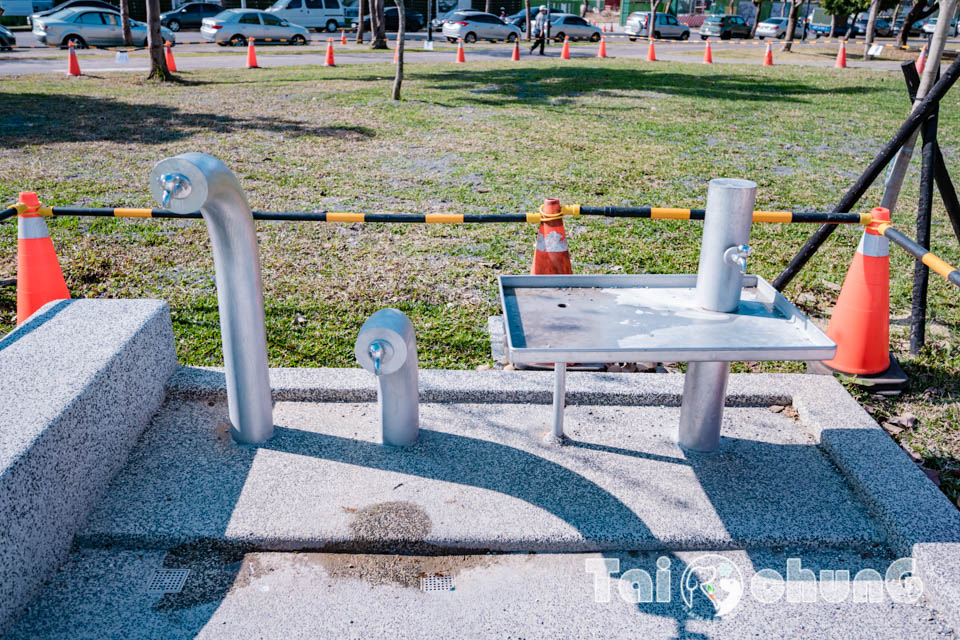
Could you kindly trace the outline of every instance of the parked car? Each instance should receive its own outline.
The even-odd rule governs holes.
[[[679,23],[673,15],[659,12],[656,15],[656,23],[654,27],[654,38],[674,38],[682,40],[687,40],[691,34],[688,26]],[[640,11],[629,14],[625,27],[625,32],[630,40],[634,41],[639,37],[649,37],[647,28],[650,14],[648,11]]]
[[[290,23],[308,28],[320,29],[329,32],[336,32],[341,26],[346,24],[346,15],[344,9],[339,0],[278,0],[265,11],[277,17]]]
[[[309,32],[305,27],[297,25],[266,11],[239,9],[228,9],[212,18],[203,19],[200,34],[207,41],[216,43],[221,46],[246,46],[249,39],[261,42],[268,39],[275,42],[282,41],[294,45],[305,45],[309,39]]]
[[[450,42],[455,42],[460,38],[469,43],[475,42],[480,39],[484,39],[493,41],[502,40],[513,42],[517,41],[521,35],[520,29],[513,25],[505,22],[493,14],[474,11],[457,11],[443,24],[442,35]]]
[[[559,42],[563,41],[566,36],[573,40],[588,40],[592,42],[598,42],[601,38],[601,30],[588,22],[583,18],[578,15],[572,14],[552,14],[550,17],[551,27],[550,31],[553,38]]]
[[[931,17],[922,26],[922,32],[925,34],[933,34],[935,30],[938,19],[937,17]],[[955,19],[951,21],[951,25],[947,32],[947,36],[956,37],[958,34],[958,29],[957,20]]]
[[[924,25],[924,20],[919,20],[914,22],[909,31],[908,36],[918,36],[922,33],[922,29]],[[893,29],[893,34],[899,34],[903,27],[905,21],[905,17],[901,17],[896,20]]]
[[[784,17],[776,17],[774,18],[769,18],[761,22],[757,26],[756,35],[758,39],[770,38],[785,39],[789,19]],[[799,20],[795,23],[794,38],[802,38],[803,34],[803,23]]]
[[[893,29],[889,22],[882,18],[877,18],[875,23],[874,34],[879,37],[889,37],[893,35]],[[866,34],[868,19],[859,19],[854,22],[848,37],[862,36]]]
[[[734,38],[751,38],[751,28],[743,18],[738,15],[710,15],[705,20],[700,29],[699,33],[702,40],[712,37],[717,37],[723,40]]]
[[[75,7],[58,12],[34,21],[32,34],[43,44],[65,47],[71,43],[77,48],[86,48],[90,46],[120,46],[124,45],[119,12],[85,7]],[[132,40],[135,46],[146,46],[147,28],[145,24],[134,20],[130,20]],[[165,27],[161,27],[161,36],[165,41],[175,44],[175,34]]]
[[[14,33],[0,24],[0,50],[12,50],[16,45],[16,39]]]
[[[69,0],[44,11],[37,12],[28,17],[28,23],[32,25],[34,20],[38,18],[46,17],[63,10],[80,6],[112,10],[118,10],[118,6],[101,0]]]
[[[465,12],[469,12],[472,10],[454,8],[433,18],[431,21],[431,27],[433,31],[441,31],[444,23],[459,11]],[[475,12],[483,13],[478,10]]]
[[[416,32],[423,28],[425,19],[421,13],[412,10],[408,8],[405,13],[406,32]],[[389,6],[384,9],[384,14],[386,30],[394,32],[398,31],[399,25],[399,13],[396,6]],[[370,32],[370,26],[371,22],[369,16],[365,16],[363,23],[365,32]]]
[[[344,6],[344,22],[347,28],[350,28],[354,26],[358,23],[359,13],[359,6]]]
[[[161,25],[167,27],[174,32],[178,32],[183,28],[199,29],[203,19],[215,16],[224,9],[218,4],[203,2],[190,2],[174,10],[160,14]]]
[[[524,33],[526,29],[526,23],[524,11],[522,10],[507,17],[506,21],[507,23],[517,27]],[[530,14],[530,22],[533,23],[539,10],[539,5],[535,6],[531,5]],[[565,13],[564,9],[552,7],[550,9],[550,14],[560,14]]]

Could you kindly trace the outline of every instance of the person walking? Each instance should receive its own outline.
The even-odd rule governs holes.
[[[535,50],[539,45],[541,56],[545,55],[544,50],[548,24],[548,10],[546,5],[540,5],[538,14],[531,26],[535,39],[530,51],[531,56]]]

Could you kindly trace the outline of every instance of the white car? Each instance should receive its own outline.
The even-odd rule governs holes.
[[[935,31],[938,18],[936,17],[931,17],[922,25],[922,31],[927,34],[931,34]],[[958,23],[956,19],[951,21],[951,26],[947,32],[947,36],[954,37],[958,36]]]
[[[654,38],[675,38],[681,40],[687,40],[691,36],[689,27],[680,23],[673,15],[657,12],[654,28]],[[634,41],[639,37],[648,38],[648,24],[650,16],[650,11],[639,11],[629,14],[625,27],[625,32],[630,40]]]
[[[306,28],[289,22],[271,13],[257,10],[237,9],[228,9],[212,18],[204,18],[200,32],[205,41],[214,42],[221,46],[246,46],[249,39],[254,39],[256,43],[273,42],[287,43],[295,45],[305,45],[309,40],[309,33]]]
[[[443,23],[442,34],[450,42],[455,42],[460,38],[469,43],[475,42],[479,39],[513,42],[517,41],[522,36],[519,28],[505,22],[493,14],[470,10],[457,11]]]
[[[773,18],[769,18],[757,24],[756,35],[758,39],[771,38],[781,39],[785,38],[788,23],[789,19],[784,17],[777,17]],[[802,21],[798,20],[795,23],[794,34],[794,38],[802,37],[803,29]]]
[[[601,30],[588,22],[583,18],[578,15],[558,13],[549,15],[551,24],[550,31],[552,37],[557,41],[563,41],[567,36],[572,40],[589,40],[593,42],[599,41],[601,37]]]
[[[114,11],[84,7],[75,7],[33,20],[32,34],[42,43],[51,46],[67,47],[70,43],[79,49],[91,46],[120,46],[124,44],[120,18],[120,14]],[[135,46],[146,46],[147,30],[146,24],[130,19],[132,41]],[[168,29],[162,26],[160,35],[164,41],[175,44],[175,34]]]
[[[322,29],[329,32],[335,32],[342,26],[346,26],[346,18],[345,11],[339,0],[278,0],[266,11],[292,23],[308,28]]]

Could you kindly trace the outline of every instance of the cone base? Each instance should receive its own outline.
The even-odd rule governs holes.
[[[817,375],[832,375],[836,373],[852,376],[850,381],[854,384],[879,395],[892,396],[898,395],[907,386],[909,379],[903,370],[895,356],[891,352],[889,367],[884,371],[874,374],[852,374],[834,369],[822,361],[813,361],[807,362],[807,373]]]

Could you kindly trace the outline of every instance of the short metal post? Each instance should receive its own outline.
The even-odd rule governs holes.
[[[406,315],[397,309],[388,308],[379,311],[370,316],[361,328],[355,343],[355,356],[362,367],[377,376],[378,386],[378,400],[381,417],[382,444],[392,446],[407,446],[416,442],[419,434],[419,407],[418,360],[414,327]]]
[[[696,300],[701,307],[707,310],[728,313],[736,312],[740,303],[743,276],[746,271],[746,259],[757,185],[751,181],[735,179],[713,179],[709,185],[696,290]],[[729,371],[729,362],[689,362],[686,373],[677,442],[685,449],[702,452],[711,452],[719,446],[721,425]]]
[[[150,190],[160,205],[177,213],[191,213],[199,210],[207,226],[213,250],[231,433],[239,443],[261,443],[273,436],[272,403],[269,379],[261,276],[255,228],[250,208],[242,188],[234,174],[218,158],[200,153],[188,153],[160,161],[151,171]]]
[[[567,367],[567,362],[554,363],[555,376],[554,379],[553,402],[553,424],[551,434],[551,438],[555,441],[559,442],[563,440],[563,428],[565,401],[565,383]]]

